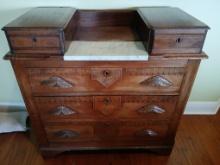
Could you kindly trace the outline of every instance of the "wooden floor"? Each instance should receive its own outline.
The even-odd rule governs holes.
[[[220,165],[220,112],[218,115],[212,116],[183,116],[181,122],[177,135],[176,139],[176,143],[172,152],[171,156],[161,156],[153,154],[147,153],[106,153],[92,154],[90,153],[84,154],[66,153],[61,155],[54,158],[48,158],[44,160],[41,156],[36,147],[29,139],[28,134],[20,133],[0,134],[0,165],[70,165],[161,165],[165,164],[170,165]]]

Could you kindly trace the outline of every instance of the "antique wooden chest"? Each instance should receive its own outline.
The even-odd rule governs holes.
[[[42,7],[33,9],[10,23],[3,28],[7,37],[10,48],[10,52],[4,58],[10,60],[12,65],[25,102],[31,120],[32,128],[39,144],[39,148],[44,156],[54,155],[65,151],[76,150],[109,150],[144,149],[160,153],[170,153],[175,140],[175,136],[180,118],[183,112],[201,60],[208,57],[202,51],[203,45],[208,28],[208,26],[177,8],[171,7],[149,7],[126,10],[81,10],[65,7]],[[128,60],[124,59],[114,60],[65,60],[65,54],[74,42],[80,42],[73,50],[83,47],[84,42],[96,44],[102,43],[141,43],[148,58],[140,60]],[[120,44],[118,47],[108,46],[110,53],[120,48]],[[121,51],[131,48],[125,47]],[[143,48],[137,47],[137,51]]]

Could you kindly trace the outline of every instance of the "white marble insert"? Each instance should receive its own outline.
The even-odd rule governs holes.
[[[64,60],[67,61],[147,61],[148,59],[148,54],[144,47],[143,43],[140,41],[72,41],[67,51],[64,56]]]

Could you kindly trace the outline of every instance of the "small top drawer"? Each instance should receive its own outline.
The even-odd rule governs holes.
[[[155,35],[152,47],[152,54],[174,53],[201,53],[202,47],[203,47],[203,43],[205,38],[204,34],[196,34],[198,35],[192,34],[193,35],[187,34],[159,34]]]
[[[41,54],[41,53],[48,54],[46,53],[55,54],[62,54],[64,51],[64,45],[62,33],[58,31],[49,30],[43,31],[45,30],[37,30],[8,30],[7,33],[8,39],[11,49],[12,53],[23,53],[28,54],[32,53]]]
[[[146,43],[146,47],[148,51],[151,55],[157,55],[177,53],[179,57],[182,54],[197,54],[201,53],[206,35],[209,28],[206,24],[197,19],[178,8],[174,7],[151,7],[149,8],[138,8],[139,18],[137,26],[141,39]]]
[[[76,11],[76,9],[69,7],[37,7],[28,11],[5,26],[1,29],[4,30],[7,37],[10,48],[12,53],[16,53],[16,56],[23,54],[27,55],[34,54],[38,56],[47,54],[54,55],[59,55],[64,53],[64,51],[68,45],[69,38],[71,38],[71,34],[74,28],[74,27],[69,28],[71,23],[72,18]]]

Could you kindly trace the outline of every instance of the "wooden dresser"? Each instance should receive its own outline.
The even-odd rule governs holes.
[[[41,151],[44,156],[48,156],[71,150],[119,150],[136,149],[147,150],[160,153],[170,153],[174,144],[176,131],[190,93],[201,59],[207,58],[202,49],[208,26],[179,9],[171,7],[150,7],[127,10],[77,10],[73,8],[61,7],[47,7],[43,8],[34,8],[10,23],[3,28],[8,40],[10,51],[4,58],[11,61],[20,88],[31,120],[32,127]],[[64,61],[64,55],[73,41],[117,41],[132,42],[137,41],[142,42],[149,55],[148,60],[134,61],[121,60],[117,61]]]

